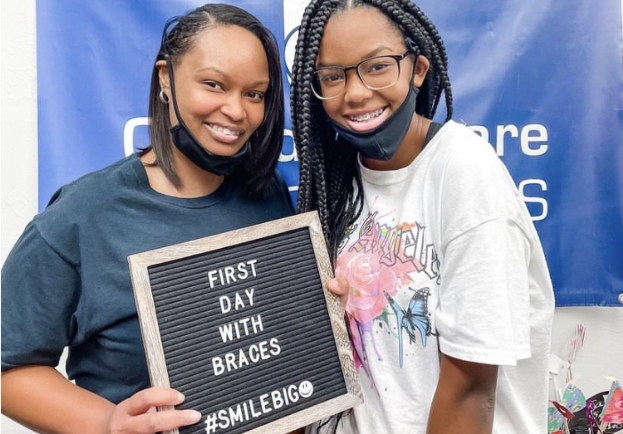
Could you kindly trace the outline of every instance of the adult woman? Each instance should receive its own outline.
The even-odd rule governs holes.
[[[283,130],[283,102],[279,54],[273,36],[257,19],[240,8],[209,3],[167,23],[153,70],[150,97],[151,147],[61,188],[54,196],[46,210],[33,219],[7,259],[2,270],[2,412],[37,431],[89,433],[102,432],[144,433],[168,430],[198,422],[201,416],[193,410],[152,412],[153,407],[179,404],[184,396],[171,389],[150,388],[126,257],[132,254],[291,215],[292,209],[289,194],[281,177],[275,172]],[[68,346],[67,372],[71,383],[54,369],[62,352]]]
[[[291,101],[294,137],[300,162],[299,211],[318,210],[336,266],[336,276],[349,281],[350,291],[335,290],[345,304],[364,391],[365,403],[341,419],[336,431],[347,433],[534,433],[546,431],[548,350],[554,298],[543,251],[528,213],[506,169],[486,142],[462,125],[452,121],[452,99],[445,48],[432,22],[409,0],[312,0],[304,13],[295,52]],[[431,121],[444,92],[447,115],[443,125]]]

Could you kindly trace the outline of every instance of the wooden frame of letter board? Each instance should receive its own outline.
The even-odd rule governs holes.
[[[198,424],[166,432],[170,434],[211,433],[284,433],[349,409],[363,401],[361,390],[352,355],[352,350],[338,297],[325,290],[326,283],[333,275],[319,219],[314,211],[159,249],[128,256],[133,287],[152,386],[175,388],[185,394],[186,400],[177,409],[194,408],[202,413],[202,419]],[[264,305],[258,296],[251,311],[267,317],[277,312],[279,324],[265,322],[262,339],[278,338],[280,353],[269,360],[243,366],[221,375],[227,379],[217,377],[210,350],[216,350],[218,355],[235,354],[249,345],[218,352],[225,338],[205,342],[210,333],[218,329],[218,324],[212,323],[225,315],[223,308],[203,310],[195,306],[219,306],[219,301],[206,281],[206,270],[245,260],[244,254],[255,254],[257,272],[256,285],[248,290],[257,295],[267,286]],[[163,267],[183,268],[185,261],[196,262],[186,266],[183,278],[167,277],[177,282],[191,279],[191,283],[160,284],[159,292],[153,287],[150,272]],[[307,400],[300,395],[287,393],[283,385],[290,391],[310,378],[314,378],[312,395]],[[291,401],[286,409],[281,401],[269,401],[274,390],[280,390],[281,397]],[[220,404],[225,414],[221,427],[214,421],[219,413],[214,407]],[[277,268],[261,284],[263,265]],[[271,386],[266,390],[251,391],[257,395],[249,397],[250,390],[264,383]],[[269,410],[260,416],[253,415],[258,408]],[[252,345],[254,336],[242,336],[246,341]],[[199,322],[192,309],[201,311]],[[234,418],[246,415],[247,419],[240,422]],[[261,407],[261,396],[269,406]],[[223,262],[228,254],[233,255],[229,262]],[[210,261],[220,261],[220,265],[209,265]],[[160,334],[166,328],[174,331]],[[292,397],[300,398],[295,404]]]

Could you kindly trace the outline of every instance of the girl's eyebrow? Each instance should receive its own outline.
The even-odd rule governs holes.
[[[365,59],[379,55],[387,51],[391,53],[394,49],[384,45],[382,45],[366,53],[360,60],[360,61]],[[339,66],[339,64],[331,62],[332,63],[326,62],[317,62],[316,67]]]

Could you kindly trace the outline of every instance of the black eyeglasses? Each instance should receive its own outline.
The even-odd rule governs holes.
[[[401,55],[387,55],[377,56],[365,59],[355,65],[346,67],[334,66],[321,67],[314,71],[314,78],[312,82],[312,89],[316,97],[322,100],[326,100],[334,98],[338,96],[344,91],[346,82],[347,72],[352,69],[356,70],[358,77],[367,88],[373,90],[380,90],[388,88],[394,85],[398,81],[400,74],[400,62],[413,52],[408,51]]]

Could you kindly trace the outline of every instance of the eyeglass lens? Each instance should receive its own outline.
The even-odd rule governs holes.
[[[359,77],[368,88],[374,90],[378,90],[390,87],[396,83],[399,77],[399,58],[392,56],[380,56],[365,60],[358,64],[356,68]],[[344,90],[346,79],[346,70],[351,68],[331,67],[318,69],[315,73],[315,79],[313,85],[313,89],[317,96],[324,99],[336,97]]]

